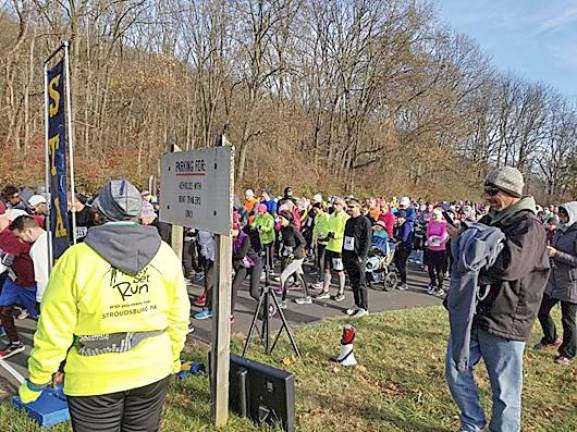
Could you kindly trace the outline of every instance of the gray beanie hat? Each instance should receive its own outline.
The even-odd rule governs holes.
[[[142,197],[136,187],[126,180],[123,179],[119,180],[112,180],[106,183],[101,190],[93,205],[110,221],[136,221],[141,213],[142,207]]]
[[[508,166],[495,169],[488,174],[485,180],[485,186],[493,186],[514,197],[519,198],[523,196],[524,184],[524,179],[522,174],[518,169]]]

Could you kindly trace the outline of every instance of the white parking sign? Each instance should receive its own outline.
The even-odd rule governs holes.
[[[197,150],[169,153],[162,156],[161,163],[160,195],[159,199],[160,207],[160,220],[166,222],[187,227],[192,227],[216,234],[230,235],[232,215],[232,204],[231,197],[233,148],[229,146],[225,146]]]

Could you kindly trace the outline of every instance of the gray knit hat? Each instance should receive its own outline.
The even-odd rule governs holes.
[[[136,221],[141,213],[142,207],[142,197],[136,187],[126,180],[122,179],[120,180],[112,180],[106,183],[101,190],[93,205],[99,211],[110,221]]]
[[[524,179],[522,174],[518,169],[508,166],[495,169],[488,174],[485,180],[485,186],[491,186],[501,190],[509,195],[519,198],[522,197],[524,188]]]

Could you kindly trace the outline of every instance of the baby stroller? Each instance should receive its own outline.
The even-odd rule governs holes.
[[[397,284],[397,275],[395,271],[392,267],[395,251],[395,243],[388,238],[376,235],[373,235],[371,248],[370,248],[365,269],[367,282],[370,287],[374,287],[388,292],[394,289]]]

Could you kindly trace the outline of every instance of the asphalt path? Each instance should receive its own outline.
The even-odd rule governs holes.
[[[406,291],[395,290],[388,292],[373,288],[369,288],[369,309],[371,313],[437,305],[441,304],[441,299],[427,294],[428,277],[425,273],[417,269],[415,265],[410,265],[408,280],[410,288]],[[345,317],[344,311],[354,305],[353,297],[351,289],[348,285],[345,290],[346,299],[339,303],[331,299],[315,301],[308,305],[298,305],[292,300],[303,294],[301,290],[289,291],[287,300],[288,308],[283,310],[290,329],[310,323]],[[245,337],[248,332],[256,307],[256,303],[248,293],[248,278],[239,292],[234,314],[235,319],[232,325],[232,334]],[[6,362],[22,375],[27,376],[27,360],[30,353],[36,324],[32,319],[16,320],[16,325],[21,339],[26,346],[25,351],[5,360]],[[189,335],[188,343],[210,343],[211,337],[211,319],[201,321],[193,320],[194,332]],[[17,388],[18,383],[14,377],[0,367],[0,377],[5,391],[10,392]],[[202,292],[202,285],[190,284],[188,288],[191,296],[191,301]],[[281,321],[278,314],[271,319],[271,332],[280,328]],[[306,278],[308,282],[313,282],[315,277],[310,268],[305,267]],[[338,288],[334,285],[337,279],[333,277],[331,292],[334,293]],[[201,309],[193,306],[191,313],[193,315]],[[7,343],[6,336],[0,338],[0,342]],[[278,282],[272,281],[271,286],[278,286]],[[256,335],[253,340],[257,341]]]

